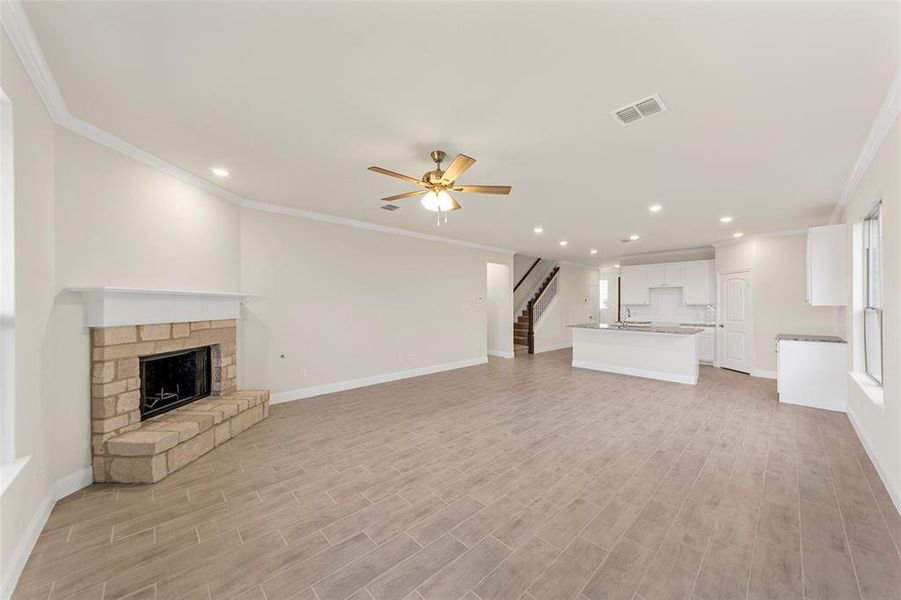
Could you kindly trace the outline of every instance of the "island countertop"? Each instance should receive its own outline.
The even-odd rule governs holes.
[[[813,342],[832,343],[847,344],[846,340],[838,336],[829,335],[803,334],[789,334],[781,333],[776,336],[776,341],[800,341]]]
[[[698,328],[675,326],[655,326],[651,325],[627,326],[613,324],[595,323],[583,323],[568,325],[569,328],[580,329],[622,331],[642,333],[674,334],[677,335],[693,335],[703,333],[704,329]]]

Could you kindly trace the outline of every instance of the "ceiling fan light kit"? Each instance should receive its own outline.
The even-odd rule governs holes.
[[[437,168],[427,172],[419,179],[376,166],[370,166],[369,170],[421,186],[425,189],[400,194],[384,198],[383,202],[391,202],[423,195],[419,203],[427,210],[438,213],[438,223],[440,227],[442,212],[446,223],[448,212],[461,209],[462,205],[451,195],[450,191],[462,193],[481,193],[507,195],[511,190],[511,186],[456,185],[456,179],[475,163],[475,159],[458,153],[446,170],[441,170],[441,163],[446,159],[446,152],[439,150],[435,150],[429,155]]]

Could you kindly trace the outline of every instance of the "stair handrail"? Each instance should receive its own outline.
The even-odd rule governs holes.
[[[538,264],[542,260],[539,256],[533,263],[525,273],[514,286],[513,290],[515,294],[515,292],[530,274],[532,271]]]
[[[556,296],[558,292],[558,283],[559,265],[555,265],[550,278],[538,297],[529,300],[527,308],[528,310],[528,333],[527,337],[529,354],[534,354],[535,347],[534,342],[535,327],[540,321],[544,313]]]

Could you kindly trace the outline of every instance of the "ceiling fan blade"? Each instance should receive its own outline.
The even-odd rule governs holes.
[[[418,185],[424,185],[422,181],[418,179],[376,166],[370,166],[368,170],[390,176],[396,178]]]
[[[403,199],[419,195],[427,194],[428,190],[423,190],[421,191],[416,191],[404,193],[384,198],[382,200],[386,202],[394,201]]]
[[[504,194],[509,194],[512,188],[509,186],[463,185],[465,186],[455,186],[452,190],[464,193]]]
[[[447,168],[442,177],[442,182],[449,183],[455,180],[463,173],[471,167],[476,161],[470,157],[462,154],[458,154]]]
[[[449,194],[448,195],[452,202],[452,208],[447,212],[451,211],[458,210],[462,208],[462,206],[454,197]]]

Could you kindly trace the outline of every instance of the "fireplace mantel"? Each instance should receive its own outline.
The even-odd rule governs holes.
[[[206,292],[97,286],[93,287],[69,287],[67,291],[80,293],[85,297],[86,309],[86,326],[91,327],[110,327],[128,325],[141,325],[236,319],[240,318],[240,303],[255,296],[250,294],[219,292]]]

